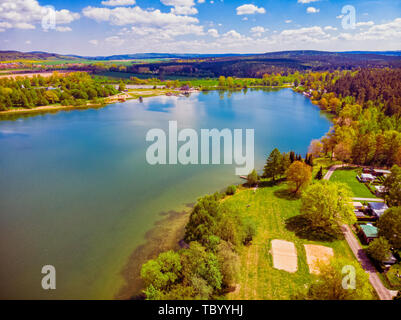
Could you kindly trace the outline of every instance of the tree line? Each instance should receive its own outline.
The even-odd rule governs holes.
[[[335,116],[333,129],[322,140],[322,153],[335,155],[336,158],[342,161],[363,165],[370,165],[390,167],[395,164],[401,165],[401,69],[363,69],[363,70],[328,73],[311,73],[302,80],[296,91],[306,92],[310,95],[313,102],[319,105],[321,109],[331,113]]]
[[[62,105],[79,105],[85,103],[89,100],[95,100],[119,93],[116,89],[109,85],[102,85],[86,73],[77,72],[66,75],[62,75],[55,72],[49,77],[44,77],[40,75],[29,78],[0,78],[0,111],[8,110],[14,108],[31,108],[59,103]]]
[[[214,299],[228,291],[234,284],[239,272],[239,260],[238,251],[241,247],[251,242],[256,232],[256,224],[252,219],[243,217],[239,212],[229,212],[221,206],[221,200],[227,196],[234,194],[236,190],[235,186],[230,186],[225,193],[217,193],[200,198],[191,213],[185,229],[185,238],[186,248],[176,251],[163,252],[154,259],[148,261],[142,266],[141,275],[146,287],[144,291],[147,300],[167,300]]]

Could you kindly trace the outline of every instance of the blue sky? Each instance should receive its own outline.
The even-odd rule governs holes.
[[[51,0],[0,0],[0,46],[1,50],[44,51],[66,54],[95,55],[153,52],[207,53],[257,53],[274,51],[307,49],[336,51],[351,50],[401,50],[401,0],[362,1],[358,0],[266,0],[262,1],[232,0],[90,0],[71,1]],[[352,10],[342,14],[342,8],[347,5],[355,9],[355,20],[349,20],[352,16]]]

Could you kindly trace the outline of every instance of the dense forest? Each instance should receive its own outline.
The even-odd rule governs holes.
[[[297,90],[301,92],[306,92],[322,109],[335,115],[334,128],[327,136],[322,139],[324,153],[334,152],[335,157],[344,161],[364,165],[374,165],[390,167],[394,164],[401,163],[401,69],[363,69],[354,71],[346,71],[331,73],[310,73],[302,80]]]
[[[27,108],[33,108],[39,106],[45,106],[58,103],[65,105],[79,105],[85,103],[89,100],[97,101],[96,99],[109,96],[118,93],[116,89],[109,85],[104,85],[94,80],[91,76],[86,73],[77,72],[66,75],[62,75],[55,73],[51,76],[46,78],[40,75],[29,78],[21,78],[17,79],[5,78],[0,78],[0,111],[4,111],[14,107]]]

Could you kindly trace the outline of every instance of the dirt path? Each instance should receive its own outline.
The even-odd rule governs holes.
[[[348,225],[343,225],[342,228],[343,233],[348,244],[357,259],[363,268],[369,275],[369,280],[371,284],[379,296],[380,300],[392,300],[393,296],[395,296],[397,292],[395,291],[388,290],[383,284],[377,273],[377,271],[364,251],[353,233]],[[325,176],[323,180],[329,180],[336,169],[343,167],[348,165],[336,165],[331,167]],[[363,201],[371,201],[369,200],[360,200]],[[354,198],[355,201],[359,198]],[[378,198],[373,200],[378,201]]]

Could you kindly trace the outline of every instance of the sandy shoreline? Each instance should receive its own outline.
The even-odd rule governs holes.
[[[139,94],[143,98],[147,98],[151,97],[167,95],[168,92],[172,93],[171,96],[178,96],[183,93],[175,90],[151,90],[145,91],[141,91],[133,91],[123,94],[119,94],[105,98],[104,103],[94,104],[90,104],[74,106],[71,105],[67,106],[50,106],[52,105],[35,107],[30,109],[22,108],[16,108],[4,111],[0,111],[0,119],[2,115],[12,115],[25,114],[42,113],[58,111],[69,110],[74,110],[94,108],[104,107],[105,106],[116,103],[123,102],[130,100],[135,100],[139,99]],[[190,93],[199,92],[199,91],[192,90]],[[124,99],[122,102],[120,99],[122,96]]]

